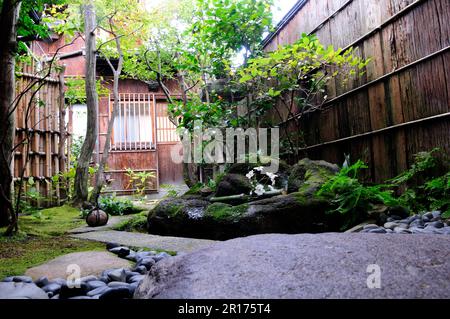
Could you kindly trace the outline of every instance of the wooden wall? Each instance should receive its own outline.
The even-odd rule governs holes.
[[[304,149],[304,155],[316,159],[323,159],[341,164],[344,160],[344,153],[351,154],[353,160],[362,159],[371,164],[370,178],[380,181],[398,174],[411,164],[414,154],[440,146],[450,154],[450,0],[311,0],[302,2],[301,8],[295,15],[266,45],[265,50],[272,51],[278,46],[295,42],[303,32],[316,34],[323,44],[342,48],[353,47],[357,55],[373,60],[367,67],[365,75],[356,77],[345,84],[337,78],[327,89],[328,101],[321,110],[309,114],[301,121],[308,147]],[[288,120],[280,125],[290,125]]]
[[[179,144],[179,141],[172,138],[172,134],[168,131],[176,129],[169,126],[167,115],[167,102],[164,95],[161,91],[151,92],[146,84],[140,81],[128,79],[120,80],[119,89],[120,93],[126,96],[149,96],[148,104],[149,102],[152,109],[151,113],[152,127],[157,129],[153,134],[153,143],[157,148],[145,150],[111,150],[107,165],[107,176],[111,181],[107,191],[119,194],[131,194],[134,190],[130,186],[129,179],[126,174],[127,168],[137,172],[153,172],[156,176],[149,182],[148,189],[148,193],[158,191],[160,184],[177,182],[183,179],[182,170],[182,166],[172,162],[170,154],[172,148]],[[99,98],[99,129],[98,148],[100,156],[104,147],[108,123],[112,106],[112,96],[105,96]],[[111,80],[107,78],[105,85],[111,92]],[[175,83],[166,84],[173,90],[176,88]]]

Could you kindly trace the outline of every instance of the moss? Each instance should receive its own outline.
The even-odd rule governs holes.
[[[0,279],[7,276],[16,275],[22,275],[28,268],[33,267],[65,254],[84,251],[104,250],[104,245],[100,243],[69,238],[64,235],[67,231],[85,224],[85,221],[79,218],[79,210],[68,206],[63,206],[40,211],[38,215],[32,216],[20,216],[19,223],[20,232],[12,237],[8,237],[0,236]],[[6,229],[0,229],[2,235]]]
[[[208,207],[205,213],[205,217],[211,217],[216,220],[226,220],[233,219],[242,215],[247,212],[249,206],[247,204],[236,206],[232,206],[227,204],[221,203],[214,203]]]
[[[137,232],[146,233],[147,231],[147,224],[148,216],[149,212],[142,212],[141,214],[135,215],[129,219],[125,220],[114,227],[115,230],[131,232]]]
[[[23,275],[27,269],[39,265],[55,258],[59,256],[75,252],[92,251],[102,251],[105,249],[102,243],[88,241],[68,238],[63,236],[61,237],[46,238],[32,236],[24,238],[23,233],[11,238],[0,237],[0,280],[8,276]]]
[[[197,183],[186,192],[185,195],[199,195],[201,190],[202,190],[205,185],[202,183]]]
[[[312,194],[317,191],[320,187],[322,185],[328,180],[332,177],[332,176],[329,171],[323,168],[319,168],[312,170],[310,169],[306,171],[305,176],[305,181],[299,188],[299,192],[301,193],[308,194]]]
[[[184,206],[178,204],[174,204],[172,205],[167,205],[165,206],[166,212],[168,216],[175,217],[181,214]]]
[[[49,236],[61,236],[70,230],[81,226],[85,224],[84,220],[80,218],[80,212],[78,209],[68,206],[61,206],[40,211],[39,215],[27,216],[21,216],[19,219],[19,229],[29,235],[46,237]]]
[[[316,203],[318,204],[320,203],[325,205],[326,204],[330,202],[329,199],[324,196],[320,196],[316,194],[311,195],[302,193],[301,192],[298,192],[290,194],[291,197],[292,195],[301,206],[308,206],[312,204],[312,203]]]

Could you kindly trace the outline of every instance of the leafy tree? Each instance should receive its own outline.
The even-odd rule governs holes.
[[[271,8],[273,4],[273,0],[198,0],[194,18],[194,22],[190,29],[193,36],[192,44],[199,53],[198,58],[203,59],[207,58],[211,73],[219,77],[228,76],[224,72],[224,66],[239,53],[242,52],[244,57],[244,63],[252,54],[256,54],[260,49],[260,44],[265,34],[271,30],[272,26],[272,13]]]
[[[288,129],[284,126],[286,136],[291,154],[298,157],[298,150],[302,144],[300,121],[306,112],[321,108],[326,99],[325,90],[327,84],[339,74],[343,76],[344,81],[357,74],[362,74],[362,71],[370,61],[355,56],[352,49],[347,50],[335,49],[331,46],[325,48],[315,36],[303,34],[301,38],[293,44],[281,47],[273,52],[266,53],[258,57],[250,59],[246,65],[237,71],[236,79],[252,96],[251,102],[248,101],[247,108],[261,117],[270,110],[274,110],[282,123],[286,118],[286,114],[296,125],[296,136],[301,139],[293,140],[290,136]]]
[[[23,92],[18,92],[17,98],[15,83],[16,59],[22,54],[26,52],[24,42],[48,35],[48,26],[40,23],[40,16],[45,8],[55,3],[60,3],[64,1],[52,1],[28,0],[24,1],[2,0],[0,4],[1,8],[0,19],[0,25],[2,29],[0,36],[0,121],[4,124],[0,132],[1,153],[0,158],[0,226],[9,225],[7,232],[9,234],[18,230],[17,218],[20,205],[16,205],[15,210],[12,203],[12,187],[13,174],[11,170],[11,164],[15,147],[14,143],[15,135],[15,126],[14,119],[17,106],[23,96],[28,92],[33,92],[33,97],[28,105],[29,110],[33,101],[43,82],[43,78],[50,76],[53,66],[54,59],[50,62],[47,71],[43,72],[42,79],[38,79],[32,82]],[[16,203],[21,203],[19,195]]]

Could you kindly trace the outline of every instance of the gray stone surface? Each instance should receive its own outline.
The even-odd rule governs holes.
[[[49,298],[46,292],[35,285],[36,284],[30,283],[4,282],[0,282],[0,299],[49,299]]]
[[[329,233],[312,235],[308,234],[296,235],[262,235],[226,241],[198,251],[162,261],[152,268],[150,273],[136,291],[135,298],[167,298],[171,299],[226,298],[366,298],[450,298],[450,238],[446,236],[424,235],[407,236],[394,234],[388,235],[355,233],[351,234],[341,234]],[[381,270],[381,289],[369,289],[367,283],[368,277],[372,274],[367,272],[369,265],[378,264]]]
[[[62,256],[42,265],[28,269],[26,274],[34,279],[37,279],[44,276],[50,279],[61,278],[67,278],[68,274],[66,272],[69,265],[75,264],[80,266],[81,272],[81,277],[92,275],[99,276],[105,268],[128,268],[132,265],[128,261],[120,258],[109,252],[93,252],[86,252],[74,253]]]
[[[91,240],[108,243],[109,242],[115,242],[121,245],[132,247],[138,247],[155,249],[178,252],[191,252],[201,248],[207,247],[213,245],[216,241],[176,237],[168,237],[136,233],[123,232],[119,231],[103,231],[99,232],[94,232],[72,235],[72,237],[82,239]]]
[[[92,232],[96,232],[108,230],[112,229],[114,227],[124,221],[130,219],[134,215],[128,215],[126,216],[110,216],[107,225],[99,227],[89,227],[88,225],[77,228],[69,231],[68,233],[73,234],[78,234]]]

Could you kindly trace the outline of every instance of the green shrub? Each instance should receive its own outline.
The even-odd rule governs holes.
[[[173,185],[169,184],[163,184],[159,186],[161,187],[159,188],[166,189],[167,191],[167,195],[164,197],[169,198],[175,198],[179,196],[179,193]]]
[[[388,182],[395,188],[403,190],[399,200],[401,204],[408,207],[413,211],[417,213],[433,210],[439,210],[443,212],[443,218],[450,218],[450,171],[441,176],[443,171],[449,171],[448,159],[443,154],[441,149],[437,148],[427,152],[422,152],[415,155],[415,161],[411,168]]]
[[[115,230],[131,232],[142,232],[146,233],[147,231],[147,224],[148,212],[142,212],[130,218],[131,219],[126,220],[114,227]]]
[[[130,200],[126,199],[120,199],[113,195],[113,196],[100,197],[99,202],[99,207],[103,210],[110,215],[115,216],[120,216],[134,214],[141,212],[142,210],[134,206]]]
[[[387,206],[394,206],[398,205],[398,201],[393,196],[393,190],[389,189],[389,185],[380,185],[368,186],[363,184],[359,181],[358,176],[361,170],[368,168],[360,159],[358,162],[348,167],[342,168],[338,174],[334,176],[321,186],[316,195],[331,199],[332,207],[327,213],[338,213],[346,215],[348,219],[348,225],[353,224],[365,216],[374,204],[383,204]]]

